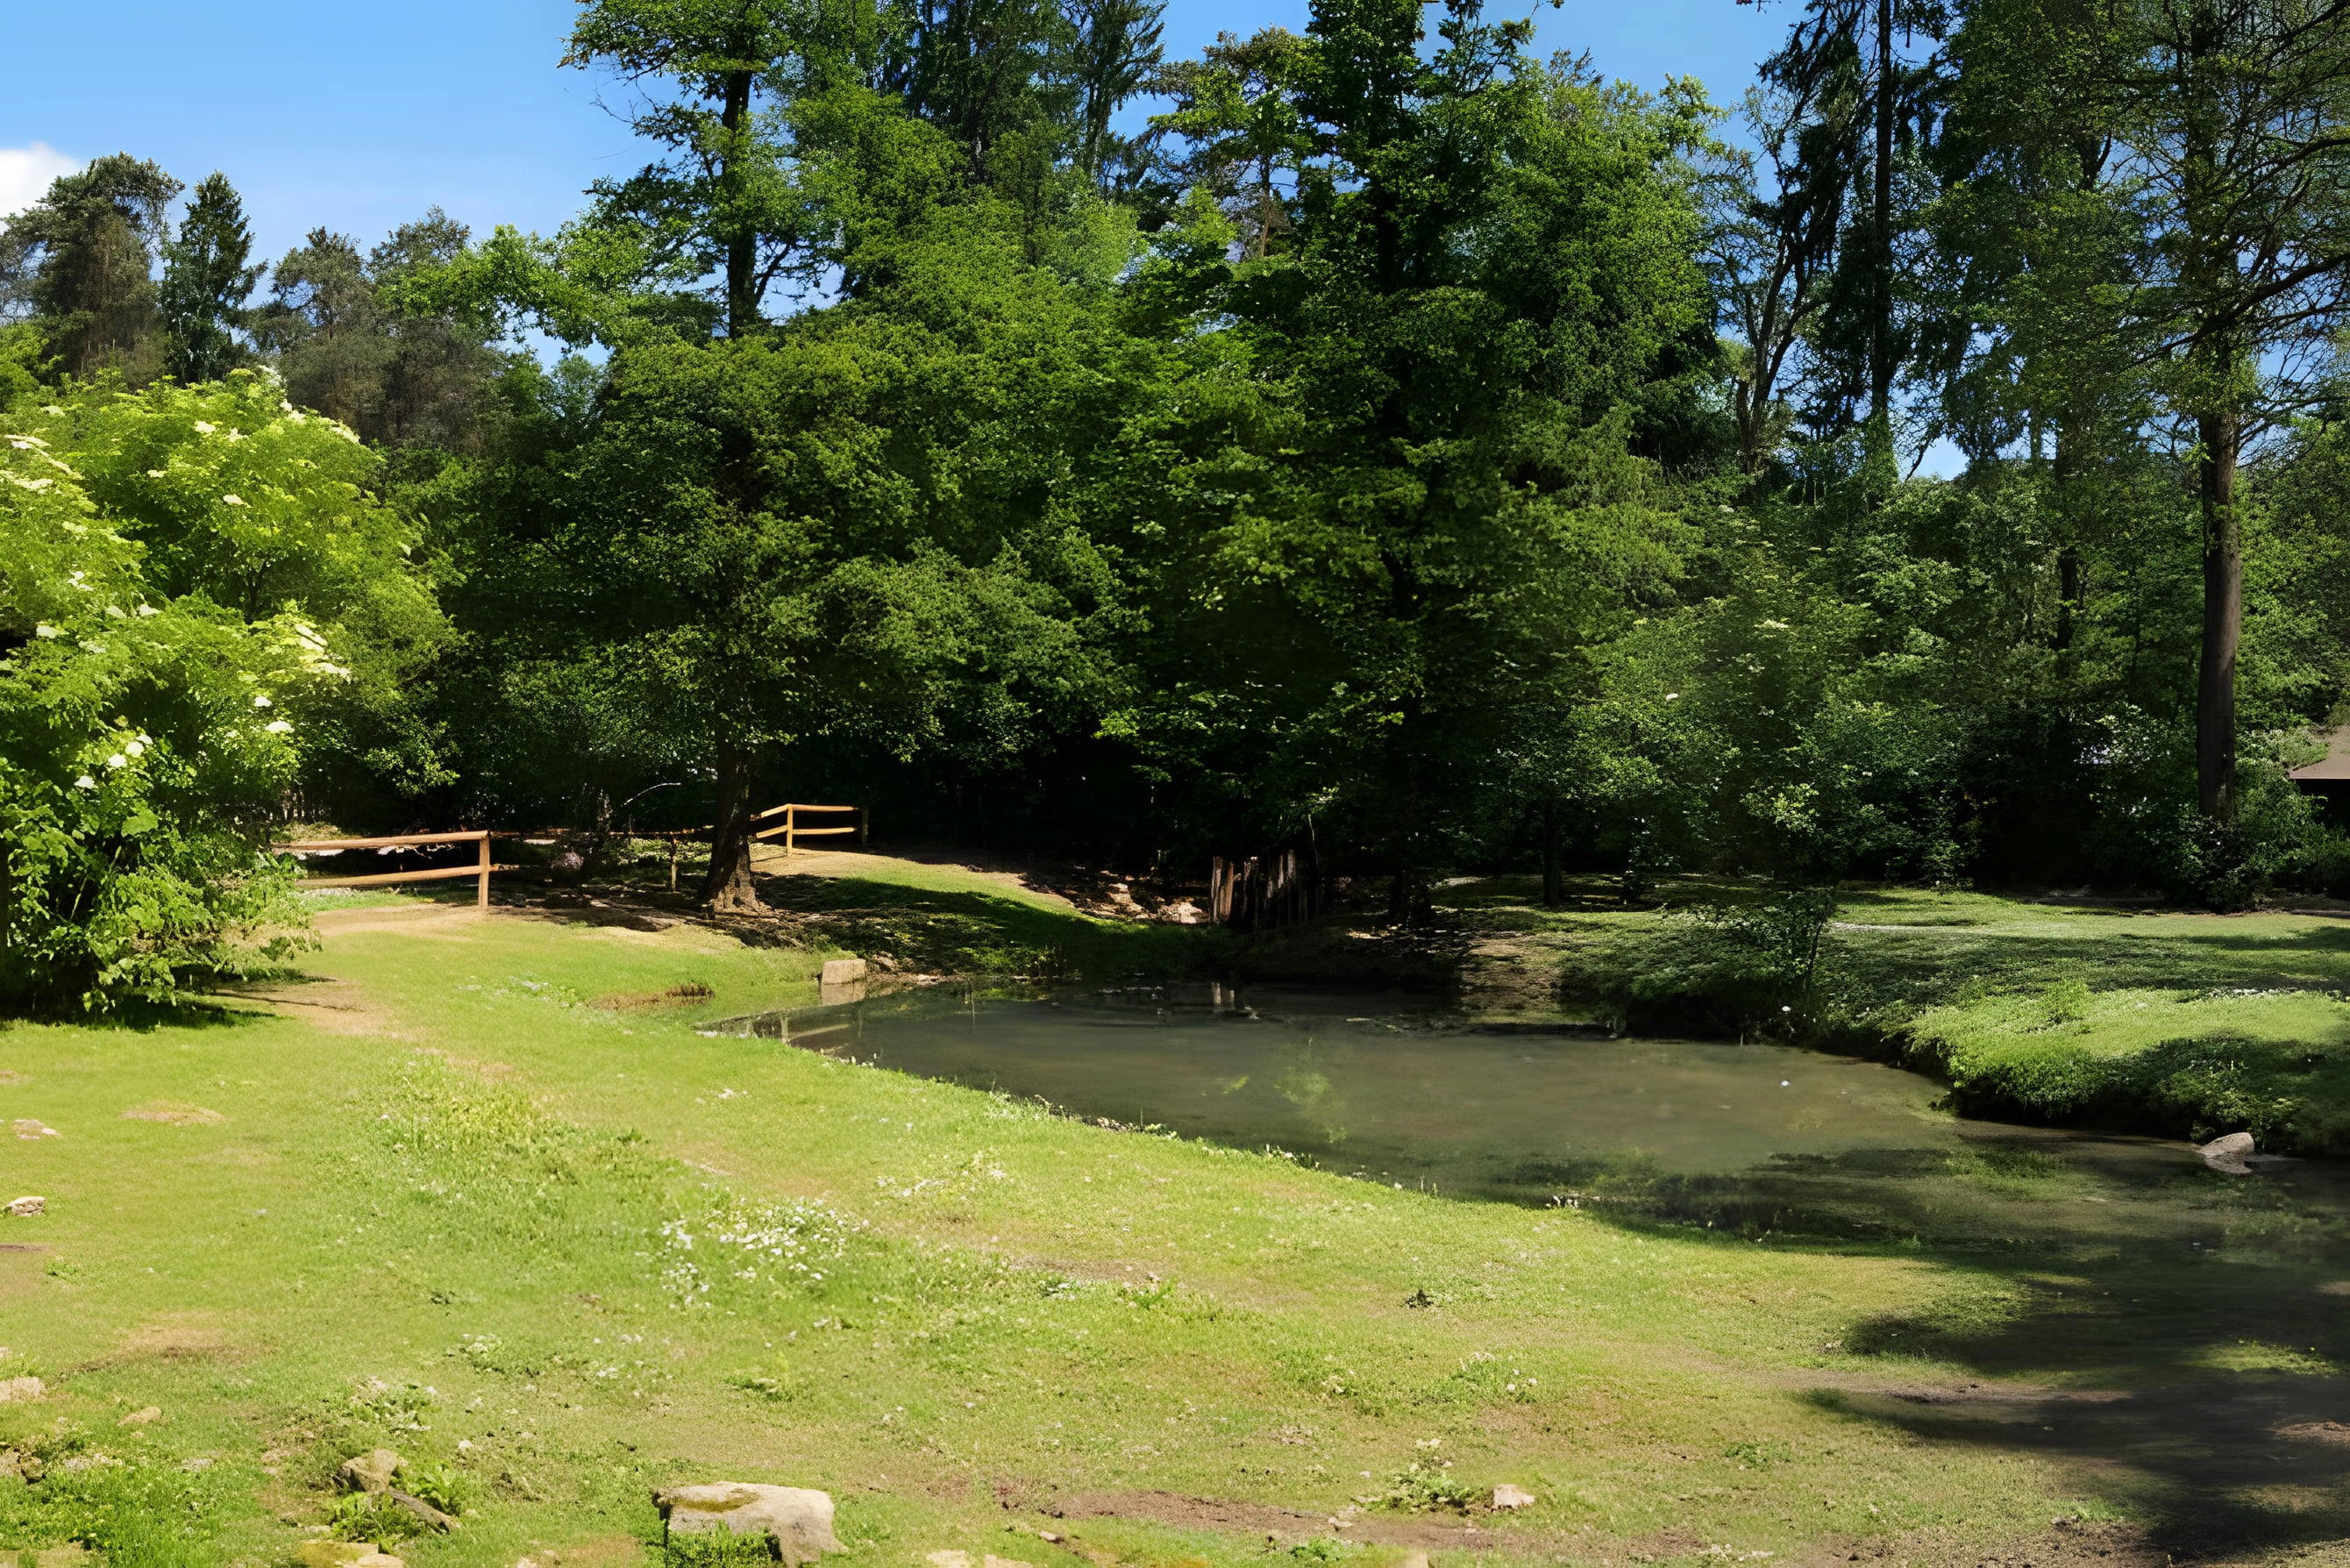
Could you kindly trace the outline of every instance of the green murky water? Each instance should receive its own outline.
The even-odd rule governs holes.
[[[1742,1245],[1914,1255],[1922,1264],[1914,1304],[1852,1324],[1822,1349],[1867,1371],[1801,1395],[1935,1441],[1991,1445],[2079,1463],[2168,1550],[2283,1546],[2350,1534],[2350,1167],[2333,1161],[2284,1161],[2245,1178],[2210,1172],[2183,1141],[1960,1120],[1939,1109],[1936,1084],[1896,1068],[1770,1045],[1642,1039],[1495,1024],[1406,997],[1200,989],[1014,996],[922,992],[738,1020],[716,1029],[1048,1103],[1067,1113],[1249,1147],[1275,1147],[1325,1169],[1465,1199],[1577,1207],[1607,1222]]]

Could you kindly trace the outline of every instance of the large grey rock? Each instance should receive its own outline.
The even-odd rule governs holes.
[[[1536,1501],[1533,1493],[1516,1485],[1504,1483],[1494,1488],[1490,1497],[1490,1507],[1496,1511],[1515,1511],[1534,1506]]]
[[[838,985],[865,981],[868,977],[868,965],[863,958],[827,961],[824,965],[819,982],[825,985]]]
[[[2254,1153],[2255,1140],[2248,1131],[2228,1134],[2199,1147],[2197,1151],[2210,1168],[2231,1175],[2247,1176],[2253,1173],[2247,1158]]]
[[[46,1386],[40,1377],[29,1376],[22,1376],[11,1378],[0,1378],[0,1402],[30,1402],[41,1400],[46,1396]]]
[[[768,1536],[785,1564],[809,1563],[825,1552],[843,1550],[833,1531],[834,1501],[822,1490],[741,1482],[717,1482],[658,1489],[652,1498],[662,1515],[667,1532],[676,1534],[719,1533]]]
[[[13,1217],[31,1217],[45,1213],[46,1197],[33,1195],[17,1197],[7,1204],[6,1212]]]

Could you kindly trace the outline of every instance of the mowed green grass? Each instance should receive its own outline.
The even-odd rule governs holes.
[[[1878,1543],[1950,1562],[2044,1531],[2053,1516],[2160,1508],[2126,1469],[2078,1470],[2026,1445],[1933,1438],[1861,1412],[1845,1394],[1977,1376],[1918,1355],[1853,1354],[1856,1325],[1928,1318],[1993,1331],[2020,1301],[2001,1273],[1911,1253],[1777,1248],[1615,1225],[1587,1212],[1451,1201],[1301,1169],[1284,1158],[1087,1127],[1007,1099],[828,1060],[764,1039],[698,1035],[706,1018],[811,999],[817,953],[746,947],[688,926],[654,933],[523,919],[456,919],[329,936],[287,1012],[142,1027],[17,1024],[0,1032],[0,1117],[38,1120],[60,1135],[6,1141],[6,1186],[49,1199],[44,1217],[0,1220],[0,1376],[40,1376],[47,1399],[0,1404],[0,1442],[47,1463],[38,1486],[0,1479],[0,1547],[86,1540],[124,1564],[279,1562],[329,1511],[336,1464],[378,1443],[457,1475],[469,1501],[462,1532],[400,1547],[415,1565],[511,1564],[525,1552],[629,1562],[655,1536],[654,1485],[728,1477],[824,1487],[838,1497],[845,1564],[913,1564],[936,1549],[991,1550],[1039,1565],[1263,1563],[1264,1536],[1152,1522],[1147,1504],[1066,1525],[1045,1511],[1087,1495],[1170,1493],[1336,1515],[1408,1472],[1472,1490],[1514,1481],[1541,1500],[1523,1516],[1486,1520],[1479,1560],[1712,1562]],[[1306,1558],[1393,1560],[1334,1526]],[[712,994],[682,1007],[648,1000],[689,983]],[[1006,1524],[1075,1532],[1059,1548]]]
[[[1984,894],[1904,888],[1849,889],[1822,950],[1821,983],[1837,1009],[1908,1047],[1910,1062],[1950,1081],[1961,1108],[2046,1124],[2105,1125],[2198,1138],[2250,1129],[2268,1147],[2307,1153],[2350,1154],[2350,914],[2267,912],[2237,915],[2024,901]],[[1600,887],[1582,888],[1580,903],[1556,911],[1537,908],[1531,878],[1501,878],[1453,890],[1461,919],[1474,931],[1512,930],[1506,966],[1539,976],[1570,1001],[1641,993],[1665,1002],[1695,972],[1685,967],[1692,927],[1670,911],[1699,898],[1753,893],[1751,888],[1688,881],[1665,888],[1663,910],[1611,909]]]

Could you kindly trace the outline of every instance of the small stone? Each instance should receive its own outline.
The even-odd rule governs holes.
[[[1519,1510],[1534,1506],[1537,1500],[1530,1491],[1513,1484],[1504,1484],[1494,1487],[1489,1505],[1495,1511],[1502,1511]]]
[[[1408,1553],[1401,1561],[1397,1568],[1430,1568],[1430,1561],[1429,1554],[1423,1552]]]
[[[348,1490],[378,1494],[389,1491],[401,1464],[400,1457],[393,1450],[380,1448],[348,1459],[337,1469],[338,1480]]]
[[[932,1568],[971,1568],[971,1559],[968,1552],[953,1550],[941,1550],[928,1553],[924,1561]]]
[[[13,1217],[31,1217],[45,1213],[46,1197],[28,1195],[12,1199],[6,1206],[6,1212]]]
[[[13,1378],[0,1379],[0,1403],[27,1403],[40,1400],[46,1397],[46,1387],[42,1379],[36,1376],[22,1376]]]
[[[2226,1135],[2196,1148],[2207,1167],[2226,1174],[2246,1176],[2253,1173],[2246,1158],[2254,1152],[2255,1139],[2248,1131]]]
[[[830,1495],[821,1490],[742,1482],[721,1482],[659,1489],[652,1497],[671,1534],[728,1532],[736,1535],[767,1535],[785,1565],[810,1563],[824,1552],[843,1550],[833,1532],[835,1504]]]
[[[296,1549],[295,1559],[304,1568],[406,1568],[400,1558],[381,1552],[373,1543],[320,1540],[301,1542]]]
[[[150,1406],[123,1416],[118,1422],[118,1426],[129,1428],[143,1427],[161,1418],[162,1413],[158,1407]]]
[[[865,981],[868,976],[868,965],[863,958],[827,961],[824,965],[819,982],[825,985],[839,985]]]
[[[22,1139],[36,1139],[61,1136],[57,1130],[35,1119],[27,1118],[18,1118],[14,1121],[13,1126],[16,1137]]]
[[[1001,1558],[992,1554],[986,1554],[983,1558],[983,1568],[1032,1568],[1032,1565],[1023,1561]]]
[[[68,1544],[40,1550],[27,1554],[32,1568],[82,1568],[97,1561],[88,1549],[78,1544]]]

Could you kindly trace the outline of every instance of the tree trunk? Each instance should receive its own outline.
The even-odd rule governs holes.
[[[747,749],[729,742],[722,746],[717,765],[717,803],[711,857],[702,892],[702,901],[715,912],[756,913],[765,909],[757,895],[752,875],[752,788],[753,757]]]
[[[1876,23],[1876,67],[1875,161],[1872,197],[1873,278],[1871,290],[1870,382],[1870,416],[1874,422],[1888,420],[1894,369],[1891,327],[1893,272],[1892,172],[1895,118],[1898,108],[1894,67],[1892,0],[1878,0]]]
[[[726,329],[729,338],[741,338],[755,322],[758,314],[754,271],[754,234],[750,225],[736,213],[725,239]],[[720,164],[719,184],[726,201],[741,201],[741,140],[745,137],[752,81],[751,72],[737,69],[725,75],[721,120],[725,142]]]
[[[1563,860],[1560,839],[1559,804],[1554,795],[1545,799],[1543,809],[1542,831],[1543,838],[1543,903],[1550,908],[1564,902]]]
[[[2234,679],[2241,621],[2242,574],[2240,523],[2235,491],[2242,430],[2239,418],[2231,410],[2199,420],[2204,592],[2202,637],[2197,701],[2197,758],[2199,808],[2206,818],[2223,825],[2233,823],[2236,812],[2236,737]]]

